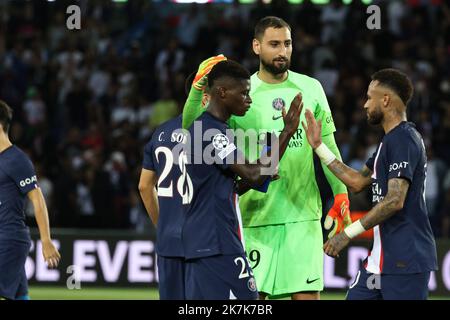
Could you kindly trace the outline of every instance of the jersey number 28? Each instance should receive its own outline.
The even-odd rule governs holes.
[[[182,204],[188,204],[192,201],[193,195],[193,186],[192,181],[186,170],[187,157],[184,151],[180,153],[179,158],[178,164],[181,174],[176,183],[177,190],[182,199]],[[168,187],[163,187],[161,186],[171,171],[173,167],[174,163],[174,159],[172,151],[166,147],[158,147],[155,151],[155,156],[159,163],[159,154],[163,153],[166,159],[164,168],[158,180],[158,196],[163,197],[173,197],[173,182],[171,179]]]

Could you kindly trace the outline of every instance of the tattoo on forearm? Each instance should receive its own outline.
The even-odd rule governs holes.
[[[345,233],[342,232],[335,236],[334,241],[335,239],[335,245],[338,249],[342,249],[343,248],[348,244],[349,240],[345,234]]]
[[[339,161],[333,161],[333,162],[329,164],[328,168],[339,177],[340,175],[345,174],[346,169],[348,169],[346,165]]]
[[[371,172],[365,165],[362,170],[360,172],[361,175],[366,178],[370,176],[371,174]]]
[[[334,173],[337,177],[339,179],[352,191],[355,183],[356,180],[357,182],[357,177],[358,173],[357,171],[349,167],[337,159],[328,165],[329,170]]]
[[[409,182],[404,179],[390,179],[388,183],[388,192],[385,198],[368,212],[361,220],[363,227],[367,230],[381,223],[389,218],[397,212],[400,204],[403,204],[409,187]]]

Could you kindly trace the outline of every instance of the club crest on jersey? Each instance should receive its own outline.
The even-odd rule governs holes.
[[[248,287],[250,291],[255,292],[257,289],[255,280],[252,276],[248,281]]]
[[[285,108],[285,101],[281,98],[275,98],[272,102],[272,106],[275,110],[280,111],[281,111],[284,106]]]
[[[227,136],[221,133],[214,135],[212,142],[215,149],[220,151],[227,147],[229,143],[229,140]]]

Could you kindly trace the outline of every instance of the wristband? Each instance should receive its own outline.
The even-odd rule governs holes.
[[[323,143],[322,143],[314,150],[315,152],[324,164],[328,166],[328,165],[336,159],[336,157],[327,146]]]
[[[345,234],[351,239],[366,231],[364,227],[362,225],[359,219],[349,226],[344,229]]]

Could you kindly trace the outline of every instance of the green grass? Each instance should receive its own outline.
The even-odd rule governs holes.
[[[157,300],[159,296],[157,288],[107,288],[83,287],[78,290],[72,290],[62,287],[54,287],[30,286],[30,296],[32,300]],[[321,300],[345,300],[345,293],[331,293],[327,292],[321,294]],[[450,296],[431,296],[430,299],[435,300],[450,300]]]
[[[159,299],[158,289],[152,288],[141,288],[137,289],[127,288],[105,288],[89,287],[71,290],[63,287],[52,287],[30,286],[29,290],[30,296],[32,300],[155,300]]]

